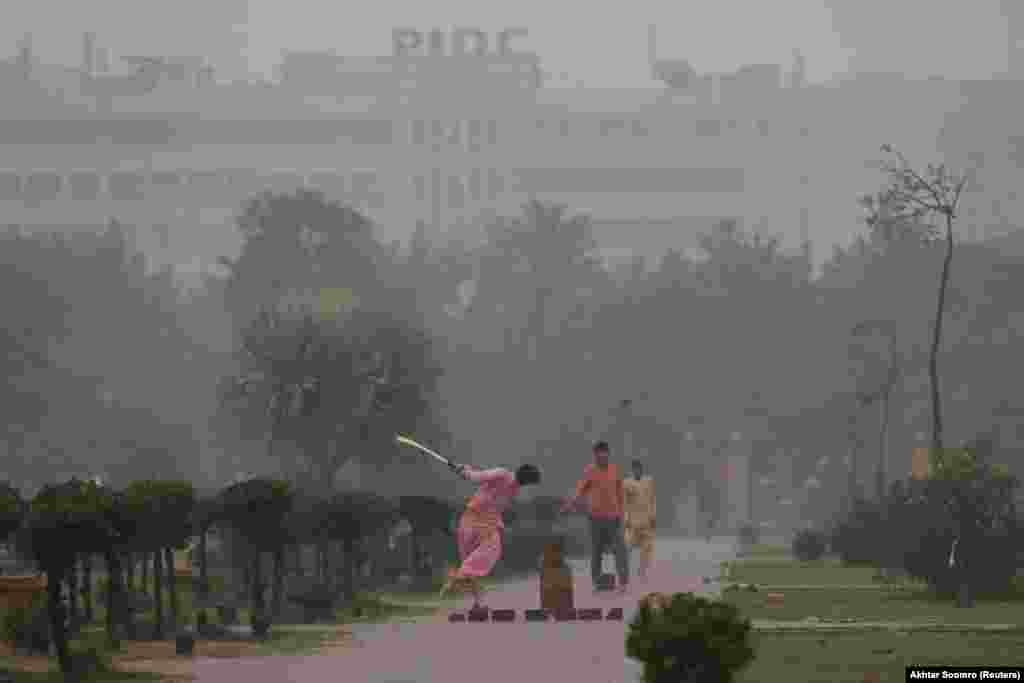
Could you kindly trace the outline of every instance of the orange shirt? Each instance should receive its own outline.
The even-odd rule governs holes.
[[[623,482],[618,466],[610,463],[604,470],[591,463],[585,468],[584,477],[577,485],[576,496],[581,497],[586,496],[589,503],[590,516],[601,519],[620,519],[623,515],[624,499]]]

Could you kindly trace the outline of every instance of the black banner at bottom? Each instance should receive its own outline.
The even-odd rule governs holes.
[[[920,667],[906,667],[905,682],[943,681],[1024,681],[1024,666],[1011,667],[1005,666],[981,667],[957,667],[924,666]]]

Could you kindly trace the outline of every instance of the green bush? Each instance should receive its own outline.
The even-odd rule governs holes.
[[[882,508],[876,502],[857,500],[852,511],[835,526],[830,540],[832,549],[844,564],[854,565],[875,564],[883,560],[884,551],[892,534],[892,528],[886,526]]]
[[[14,645],[19,641],[21,635],[32,621],[32,616],[33,610],[30,608],[13,608],[4,610],[2,617],[2,636],[3,642]]]
[[[643,683],[731,683],[738,672],[754,660],[755,654],[751,641],[752,626],[749,619],[742,618],[735,606],[686,593],[676,593],[665,607],[659,609],[643,602],[629,626],[626,641],[626,655],[643,664]]]
[[[798,532],[795,536],[792,543],[792,552],[795,558],[803,562],[815,561],[821,559],[825,555],[827,548],[827,538],[825,533],[819,530],[811,529],[805,529]]]
[[[86,677],[96,673],[108,673],[112,671],[112,659],[108,652],[94,644],[84,644],[77,647],[72,647],[71,653],[74,669]]]
[[[37,615],[45,611],[46,607],[46,599],[42,593],[37,593],[33,598],[31,605],[26,608],[15,608],[5,609],[0,617],[0,636],[3,642],[14,645],[23,639],[34,622],[38,622]]]

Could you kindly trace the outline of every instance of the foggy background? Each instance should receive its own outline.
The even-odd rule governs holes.
[[[336,3],[230,1],[214,3],[33,3],[0,29],[8,107],[0,136],[0,222],[10,227],[3,265],[8,382],[4,416],[7,475],[30,488],[55,479],[98,472],[119,481],[155,475],[185,476],[212,490],[242,472],[314,480],[323,458],[340,464],[331,483],[395,493],[454,495],[462,491],[430,463],[395,451],[393,433],[410,433],[459,459],[483,465],[539,463],[552,496],[569,491],[599,437],[612,441],[614,458],[643,457],[674,524],[693,531],[707,519],[732,527],[750,517],[782,529],[832,514],[851,470],[869,492],[880,461],[889,478],[903,477],[930,429],[926,357],[942,248],[869,230],[856,201],[883,188],[886,178],[868,163],[884,142],[907,148],[916,164],[947,161],[974,177],[960,218],[941,368],[950,444],[993,430],[1017,470],[1019,385],[1013,375],[1024,329],[1017,305],[1024,265],[1018,162],[1020,83],[1012,17],[996,2],[784,2],[633,3],[595,17],[583,3],[517,3],[514,11],[466,2],[380,3],[353,16]],[[453,219],[416,218],[408,196],[385,188],[368,204],[348,191],[249,203],[259,192],[206,186],[200,203],[185,195],[76,208],[29,196],[38,174],[132,171],[152,175],[167,170],[291,168],[303,144],[318,155],[306,171],[448,164],[396,147],[378,160],[358,146],[338,152],[314,142],[246,141],[189,141],[115,140],[133,122],[191,115],[188,126],[265,113],[303,133],[296,111],[360,113],[339,91],[331,105],[276,82],[281,50],[329,50],[348,55],[387,54],[394,27],[477,26],[490,33],[515,25],[530,29],[517,48],[536,54],[549,77],[506,117],[616,116],[637,101],[636,111],[666,120],[739,116],[747,105],[686,99],[652,77],[648,24],[656,24],[658,59],[687,60],[698,73],[731,72],[747,64],[780,64],[787,80],[794,49],[806,57],[806,82],[756,101],[784,131],[755,143],[670,133],[658,140],[686,141],[678,163],[699,157],[751,169],[743,220],[733,219],[718,192],[660,192],[658,212],[673,204],[704,221],[674,223],[654,238],[641,186],[623,219],[539,187]],[[81,64],[84,31],[93,31],[113,74],[132,77],[119,55],[200,55],[217,67],[216,82],[199,93],[157,90],[103,100],[78,94],[79,76],[55,68]],[[855,401],[884,364],[886,337],[906,359],[885,447],[879,445],[877,411]],[[327,292],[349,291],[317,333],[325,351],[297,371],[280,369],[302,344],[302,311],[319,317]],[[22,139],[25,122],[63,120],[72,138],[86,121],[118,121],[94,142]],[[383,372],[398,396],[375,407],[358,394],[373,372]],[[457,117],[461,100],[423,91],[417,105]],[[886,331],[867,343],[850,332],[863,321],[887,321]],[[585,145],[566,150],[563,167],[591,168]],[[19,71],[18,42],[29,32],[33,70]],[[252,337],[273,347],[262,366],[244,346]],[[272,333],[257,326],[261,309],[285,320]],[[596,154],[644,156],[620,140]],[[338,327],[339,311],[349,305],[368,316]],[[520,162],[548,144],[506,148]],[[787,202],[775,214],[760,205],[761,196]],[[600,189],[588,191],[611,206],[621,201]],[[235,91],[228,80],[262,83]]]

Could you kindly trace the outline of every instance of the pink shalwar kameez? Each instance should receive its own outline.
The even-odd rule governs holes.
[[[476,579],[489,575],[501,557],[504,529],[503,514],[519,492],[520,487],[513,473],[503,467],[486,470],[467,469],[464,477],[481,486],[470,501],[461,518],[457,534],[459,554],[463,565],[453,574],[455,578]]]

